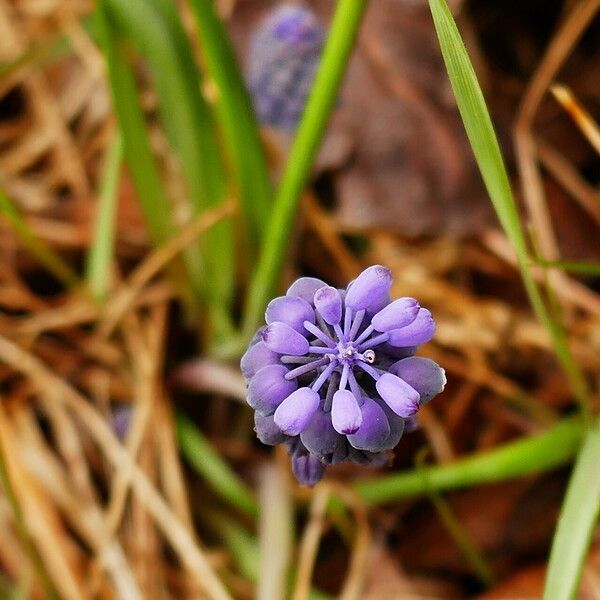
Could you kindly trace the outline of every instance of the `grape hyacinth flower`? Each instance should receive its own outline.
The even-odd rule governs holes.
[[[267,445],[286,444],[291,455],[293,473],[302,484],[313,485],[323,477],[326,465],[349,460],[359,464],[384,465],[389,451],[397,445],[404,431],[413,430],[418,408],[442,391],[446,381],[444,371],[431,359],[413,356],[418,346],[432,339],[436,325],[430,313],[413,298],[403,297],[391,302],[389,294],[392,283],[391,271],[383,266],[375,265],[366,269],[342,291],[314,278],[304,276],[291,285],[286,294],[271,301],[265,312],[266,325],[258,331],[241,361],[241,369],[248,385],[247,402],[255,411],[255,430],[259,439]]]
[[[252,35],[249,54],[248,83],[258,118],[262,123],[288,131],[293,131],[296,127],[301,115],[317,69],[325,37],[325,30],[317,17],[309,8],[294,4],[284,4],[271,12]]]

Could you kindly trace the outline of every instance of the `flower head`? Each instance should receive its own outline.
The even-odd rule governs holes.
[[[300,117],[317,69],[325,37],[325,31],[316,15],[308,8],[294,4],[285,4],[272,11],[254,33],[251,40],[249,56],[248,83],[253,99],[258,118],[263,123],[286,130],[294,130]]]
[[[389,294],[392,283],[391,272],[383,266],[375,265],[366,269],[344,290],[336,289],[315,278],[301,277],[288,289],[287,294],[270,301],[265,314],[266,326],[259,330],[241,361],[241,368],[248,385],[247,401],[255,411],[255,428],[260,441],[270,445],[286,443],[291,454],[293,471],[300,482],[311,486],[323,476],[325,465],[348,460],[362,464],[381,465],[387,460],[387,451],[396,446],[405,430],[414,428],[414,417],[420,406],[442,391],[446,381],[443,369],[430,359],[413,356],[417,346],[430,340],[435,332],[435,323],[429,311],[421,307],[416,299],[406,297],[391,301]]]

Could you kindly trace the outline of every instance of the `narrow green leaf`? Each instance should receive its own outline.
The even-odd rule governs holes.
[[[147,61],[151,69],[159,98],[159,108],[168,138],[180,161],[193,211],[197,215],[209,207],[218,205],[224,200],[226,192],[225,175],[210,110],[200,91],[201,80],[180,22],[171,12],[163,15],[164,3],[141,0],[104,0],[122,31],[126,33]],[[207,321],[216,331],[217,337],[226,337],[231,333],[230,310],[234,288],[234,243],[232,222],[222,221],[200,240],[197,254],[186,253],[186,263],[193,272],[192,284],[201,298],[208,302],[212,316]]]
[[[106,0],[100,0],[95,14],[98,34],[107,64],[114,109],[119,123],[119,128],[123,136],[125,158],[132,177],[152,241],[157,245],[165,242],[174,231],[171,215],[171,207],[163,186],[152,151],[143,113],[140,107],[134,78],[132,72],[119,53],[117,46],[115,31],[106,11]]]
[[[213,0],[190,0],[196,17],[196,22],[208,71],[217,89],[217,115],[221,123],[228,155],[236,176],[237,187],[243,212],[250,235],[250,240],[257,242],[262,239],[271,209],[272,192],[265,152],[262,145],[250,97],[240,70],[226,29],[216,12]]]
[[[115,222],[118,194],[119,177],[123,158],[123,142],[120,131],[109,149],[99,192],[96,223],[93,239],[88,253],[86,273],[89,288],[94,298],[101,300],[105,298],[109,288],[110,278],[110,267],[114,252]]]
[[[567,419],[542,434],[510,443],[490,451],[469,457],[450,464],[425,467],[420,471],[414,470],[356,483],[354,489],[362,499],[372,504],[393,501],[424,494],[428,491],[438,492],[505,480],[516,477],[549,470],[569,462],[576,453],[584,433],[583,423],[579,420]]]
[[[590,414],[590,401],[586,382],[568,347],[564,330],[548,311],[531,273],[529,254],[511,189],[508,176],[493,127],[480,86],[457,27],[445,0],[428,0],[443,57],[465,129],[487,190],[500,222],[516,253],[522,278],[532,306],[538,318],[548,331],[558,358],[565,372],[573,392],[586,416]]]
[[[596,263],[577,262],[567,261],[547,261],[539,258],[535,261],[541,266],[549,268],[555,268],[562,269],[566,271],[578,274],[594,276],[600,275],[600,264]]]
[[[78,277],[68,264],[45,243],[36,237],[4,191],[0,189],[0,216],[4,218],[22,243],[32,256],[60,281],[66,286],[70,288],[77,286],[79,282]]]
[[[257,517],[259,510],[258,503],[246,486],[214,449],[195,425],[186,417],[180,414],[176,418],[177,433],[180,447],[183,455],[189,463],[200,475],[206,479],[213,489],[219,493],[226,501],[253,517]]]
[[[553,542],[543,596],[544,600],[571,600],[577,597],[578,588],[586,555],[600,512],[600,423],[595,423],[586,433],[571,476]]]
[[[272,296],[281,274],[281,270],[286,254],[300,196],[307,182],[318,149],[325,132],[330,114],[338,98],[339,90],[364,12],[367,6],[367,0],[340,0],[336,9],[315,81],[293,143],[265,236],[258,264],[252,279],[244,313],[243,330],[245,338],[251,337],[261,321],[266,304]]]

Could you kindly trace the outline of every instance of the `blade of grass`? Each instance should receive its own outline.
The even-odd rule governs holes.
[[[180,161],[193,211],[197,214],[224,201],[226,192],[225,176],[210,109],[200,92],[201,80],[179,19],[164,18],[159,10],[162,3],[153,4],[142,0],[105,0],[111,15],[149,63],[159,98],[159,106],[166,133]],[[226,338],[231,334],[232,328],[229,308],[232,302],[234,281],[234,244],[232,223],[222,222],[201,240],[197,255],[187,256],[188,267],[194,266],[193,259],[199,259],[199,268],[195,272],[191,282],[200,298],[208,302],[212,318],[205,320],[212,325],[217,338]]]
[[[543,596],[544,600],[570,600],[576,598],[586,555],[600,511],[600,423],[596,423],[586,433],[571,476],[556,531],[554,536]]]
[[[167,240],[174,232],[170,204],[163,186],[152,151],[144,117],[139,102],[134,77],[129,67],[120,54],[117,45],[116,33],[106,10],[106,0],[99,0],[95,16],[96,28],[106,61],[114,108],[123,138],[124,154],[140,203],[152,241],[155,245],[159,245]]]
[[[243,335],[248,340],[261,322],[265,307],[279,280],[297,209],[298,200],[307,181],[320,143],[324,135],[330,114],[338,98],[339,90],[364,12],[367,6],[367,0],[340,0],[337,6],[316,78],[292,146],[265,235],[258,264],[252,279],[245,307],[243,322]]]
[[[180,448],[183,455],[189,463],[210,485],[227,502],[253,517],[257,517],[259,512],[259,505],[248,488],[232,470],[216,451],[195,425],[185,416],[178,414],[176,418],[177,434]]]
[[[23,245],[33,257],[49,271],[56,279],[64,284],[68,288],[76,287],[79,283],[78,277],[68,264],[46,244],[41,240],[36,237],[4,191],[0,189],[0,216],[4,218],[15,233]]]
[[[535,262],[541,266],[551,268],[559,268],[573,273],[594,276],[600,275],[600,264],[596,263],[575,262],[569,261],[547,261],[537,257]]]
[[[450,464],[424,467],[421,472],[414,470],[360,482],[354,485],[355,492],[365,501],[374,504],[398,500],[425,494],[428,490],[438,492],[499,481],[549,470],[569,462],[576,453],[584,435],[584,424],[578,419],[566,419],[544,433],[533,437],[512,442],[485,453],[477,454]],[[423,484],[426,477],[427,487]]]
[[[217,13],[212,0],[190,0],[196,19],[197,27],[208,71],[218,91],[217,103],[217,115],[220,121],[229,158],[235,174],[242,210],[246,220],[250,242],[261,242],[270,213],[272,190],[265,153],[260,138],[251,100],[237,62],[227,31]]]
[[[465,129],[487,190],[500,222],[516,253],[522,278],[533,310],[550,335],[558,359],[568,379],[573,393],[577,399],[584,414],[589,418],[590,410],[590,401],[586,382],[568,347],[565,333],[561,325],[553,319],[546,307],[541,294],[530,271],[530,261],[527,247],[504,163],[483,95],[459,32],[445,0],[428,0],[443,57]]]
[[[123,155],[123,141],[122,136],[119,131],[116,137],[109,149],[107,155],[105,167],[100,187],[94,236],[87,257],[86,276],[89,288],[94,298],[101,301],[107,296],[110,280],[110,266],[114,252],[115,220],[117,205],[119,179]]]

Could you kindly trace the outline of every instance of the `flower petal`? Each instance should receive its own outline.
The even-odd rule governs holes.
[[[336,325],[340,323],[342,315],[342,299],[339,291],[335,288],[328,286],[316,290],[314,297],[314,305],[327,324],[332,325]]]
[[[413,322],[417,317],[420,307],[416,299],[408,297],[404,297],[393,301],[373,316],[371,323],[376,331],[385,332],[404,327]]]
[[[446,383],[445,371],[436,363],[431,359],[420,357],[411,357],[400,360],[389,367],[390,372],[396,375],[406,382],[420,394],[420,404],[424,404],[443,391]]]
[[[348,390],[339,390],[334,393],[332,405],[331,418],[334,429],[341,434],[346,435],[355,433],[361,425],[363,420],[363,416],[360,407],[356,398],[352,392]]]
[[[257,411],[264,414],[272,414],[282,401],[297,389],[297,381],[293,379],[289,380],[285,379],[285,375],[289,370],[282,365],[267,365],[258,371],[251,380],[248,388],[247,399],[248,404]]]
[[[401,347],[412,346],[416,346],[428,342],[433,336],[436,329],[436,325],[429,310],[421,308],[415,320],[407,326],[389,331],[389,343],[393,346]]]
[[[325,467],[317,457],[307,452],[300,452],[296,451],[292,456],[292,470],[299,483],[309,486],[314,486],[317,482],[321,480],[325,473]]]
[[[240,367],[243,375],[247,382],[263,367],[272,364],[278,364],[280,355],[277,353],[269,349],[263,341],[259,341],[259,342],[250,347],[243,356],[240,362]]]
[[[273,415],[262,415],[255,411],[254,416],[255,425],[254,429],[259,440],[264,444],[273,446],[285,442],[289,439],[289,436],[283,434],[279,428],[274,422]]]
[[[306,331],[303,325],[304,321],[315,322],[315,315],[314,310],[309,303],[301,298],[289,296],[282,296],[274,299],[268,304],[265,314],[265,320],[268,325],[274,322],[282,322],[288,325],[300,334],[305,335]]]
[[[287,397],[277,408],[274,415],[274,420],[283,433],[292,436],[298,435],[305,430],[319,406],[320,398],[318,393],[307,387],[303,387],[298,389]]]
[[[273,322],[264,329],[262,333],[262,338],[268,348],[273,351],[282,354],[297,356],[301,356],[307,354],[309,350],[309,344],[308,340],[294,329],[285,323],[281,322]]]
[[[385,442],[389,436],[390,432],[390,428],[389,423],[382,408],[373,400],[369,398],[364,398],[364,403],[361,407],[362,419],[362,424],[355,433],[347,436],[348,441],[354,448],[371,452],[378,452],[385,449]]]
[[[395,375],[388,373],[384,373],[376,383],[376,389],[381,397],[394,413],[404,418],[412,416],[418,411],[419,405],[419,393],[407,383]]]
[[[319,279],[311,277],[301,277],[294,282],[288,289],[286,293],[287,296],[298,297],[303,299],[313,305],[314,293],[321,288],[327,286],[326,283]]]
[[[316,411],[306,429],[300,435],[300,439],[309,452],[323,458],[328,455],[337,454],[345,443],[345,438],[334,430],[331,420],[331,415],[320,409]]]
[[[363,271],[348,287],[345,302],[346,306],[356,311],[364,309],[369,310],[380,309],[387,299],[392,282],[392,276],[390,270],[380,265],[374,265]]]

